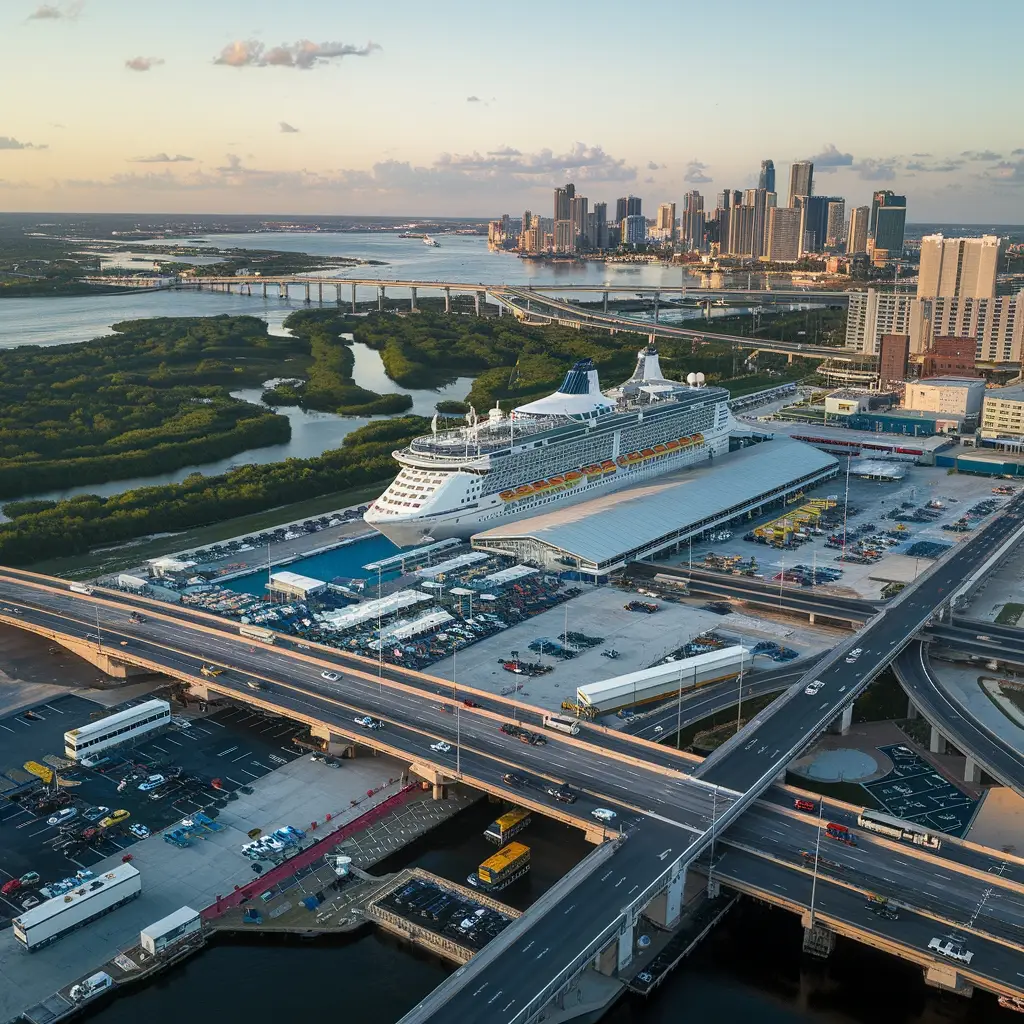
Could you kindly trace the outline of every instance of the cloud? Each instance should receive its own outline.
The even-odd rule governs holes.
[[[599,146],[591,146],[577,142],[566,153],[558,154],[549,149],[543,149],[530,155],[507,147],[484,154],[441,154],[433,166],[439,170],[479,176],[495,177],[501,175],[526,180],[542,177],[552,178],[571,177],[577,182],[598,181],[629,181],[637,179],[636,168],[625,165],[625,160],[612,157]]]
[[[1024,155],[1024,148],[1018,148],[1011,151],[1011,155],[1014,156]]]
[[[263,67],[270,66],[293,67],[308,70],[318,65],[349,56],[367,56],[382,47],[378,44],[369,41],[364,47],[336,42],[313,43],[309,40],[301,40],[292,44],[283,44],[267,49],[263,43],[256,40],[236,40],[223,48],[219,56],[214,59],[215,64],[237,67]]]
[[[985,175],[1005,184],[1024,185],[1024,159],[1015,161],[1000,161],[987,171]]]
[[[852,169],[856,171],[860,180],[871,181],[886,181],[895,179],[895,160],[891,158],[886,159],[866,158],[852,164]]]
[[[165,62],[162,58],[139,56],[125,61],[125,68],[138,72],[144,72],[148,71],[155,66],[164,64]]]
[[[298,133],[301,131],[287,122],[281,121],[279,124],[279,130],[283,133]]]
[[[910,161],[905,166],[905,170],[913,172],[929,172],[942,173],[951,172],[959,169],[963,165],[963,161],[959,160],[951,160],[933,164],[927,164],[920,161]]]
[[[141,163],[185,163],[194,162],[194,158],[190,156],[179,154],[171,156],[164,152],[160,152],[152,155],[133,158],[128,162]]]
[[[74,0],[63,8],[55,4],[43,3],[28,16],[28,20],[58,20],[62,19],[73,20],[78,16],[84,6],[84,0]]]
[[[10,136],[0,136],[0,150],[40,150],[47,149],[48,145],[39,145],[28,142],[22,142]]]
[[[652,160],[653,161],[648,161],[647,166],[646,164],[648,170],[653,171],[664,169],[666,165],[658,163]]]
[[[648,177],[644,179],[643,179],[645,184],[651,184],[655,183],[655,178],[653,177]]]
[[[466,102],[473,103],[477,103],[481,102],[480,98],[474,95],[467,96]]]
[[[848,167],[853,165],[853,155],[849,153],[844,153],[838,150],[834,143],[827,143],[821,152],[807,158],[813,162],[816,171],[831,173],[840,167]]]
[[[960,155],[972,161],[994,161],[1002,159],[1002,154],[989,150],[969,151],[963,151]]]
[[[695,160],[689,162],[683,176],[683,180],[689,183],[698,184],[708,183],[712,181],[712,177],[705,174],[707,167],[705,163]]]
[[[508,146],[504,146],[496,150],[488,151],[488,156],[505,157],[517,157],[522,155],[520,150]]]
[[[916,152],[911,154],[912,157],[917,158],[932,158],[933,154],[926,152]]]

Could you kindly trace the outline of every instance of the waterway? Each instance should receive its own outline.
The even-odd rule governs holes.
[[[912,1024],[975,1024],[1006,1019],[990,998],[981,995],[970,1001],[924,988],[919,970],[873,950],[840,939],[831,960],[821,962],[802,957],[800,924],[791,914],[742,902],[649,1000],[627,995],[604,1018],[605,1024],[710,1024],[714,1022],[750,1022],[754,1024],[876,1024],[880,1020]],[[96,1024],[178,1024],[184,1011],[203,1020],[290,1019],[341,1015],[360,1024],[392,1024],[449,975],[450,965],[378,933],[367,932],[348,939],[277,942],[255,937],[220,942],[144,987],[94,1010],[87,1018]],[[390,872],[413,863],[459,882],[493,850],[479,834],[496,810],[481,803],[379,866]],[[578,834],[554,822],[540,818],[519,838],[533,848],[533,871],[500,896],[520,908],[533,900],[585,854],[586,846]]]

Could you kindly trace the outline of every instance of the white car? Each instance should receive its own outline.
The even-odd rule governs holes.
[[[373,719],[369,716],[358,716],[354,718],[354,722],[361,727],[366,728],[372,727]]]
[[[139,791],[146,792],[150,791],[165,783],[166,779],[162,774],[154,774],[149,776],[146,780],[137,787]]]
[[[805,695],[815,696],[825,684],[822,680],[815,680],[805,688]]]
[[[845,660],[849,664],[854,664],[864,651],[860,648],[856,648],[851,650]]]
[[[144,824],[134,823],[128,826],[128,830],[135,838],[144,839],[150,836],[150,831]]]
[[[602,822],[609,822],[615,819],[617,816],[616,812],[605,808],[597,808],[591,811],[591,815]]]
[[[59,825],[76,817],[78,811],[73,807],[66,807],[58,811],[46,821],[49,826]]]
[[[326,671],[321,672],[321,678],[328,681],[336,681],[340,678],[338,673],[330,671]]]
[[[446,753],[450,752],[452,748],[449,743],[443,741],[439,741],[431,745],[430,749],[436,752],[442,753]]]

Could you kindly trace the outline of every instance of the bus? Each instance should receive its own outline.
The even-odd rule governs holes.
[[[527,827],[531,820],[530,813],[527,809],[516,808],[502,815],[485,830],[484,837],[489,841],[502,846],[510,838]]]
[[[574,718],[568,716],[556,714],[544,715],[543,723],[545,727],[574,736],[578,735],[580,731],[579,722]]]
[[[504,889],[529,871],[531,852],[529,847],[517,842],[511,842],[482,863],[475,874],[468,876],[467,882],[474,887],[493,892]]]
[[[66,732],[64,736],[66,757],[77,762],[89,761],[102,752],[148,734],[168,724],[171,717],[169,704],[166,700],[153,699]]]
[[[275,633],[271,630],[266,628],[250,625],[240,625],[239,632],[242,637],[253,640],[257,640],[264,643],[273,644],[275,640]]]
[[[858,818],[858,825],[863,829],[895,839],[909,841],[916,845],[938,850],[941,846],[940,838],[918,825],[886,814],[871,810],[863,810]]]

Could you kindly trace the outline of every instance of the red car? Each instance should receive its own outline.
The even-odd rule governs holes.
[[[470,699],[466,699],[462,702],[464,706],[470,708],[479,708],[481,705],[474,701]]]
[[[816,806],[814,802],[806,799],[798,798],[794,800],[794,807],[798,810],[808,812],[815,812]]]
[[[14,893],[21,888],[21,881],[17,878],[12,878],[1,886],[0,887],[0,893],[7,895]]]

